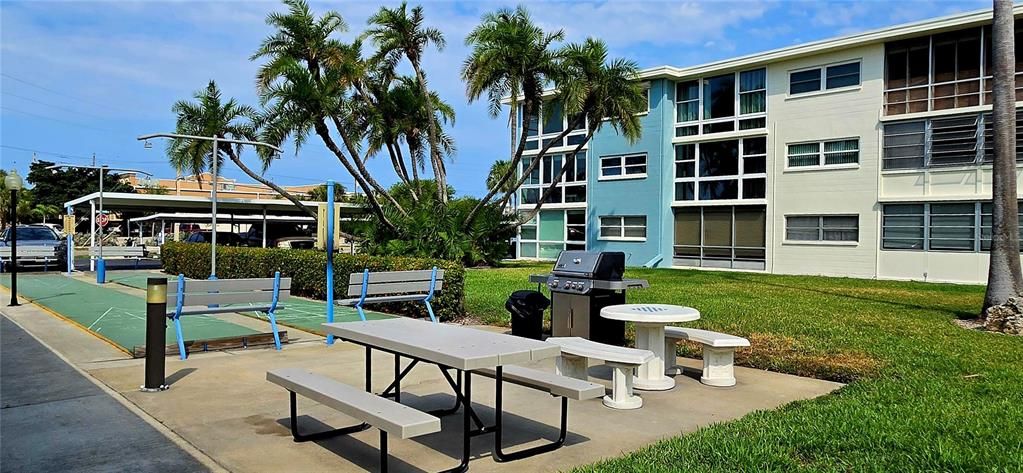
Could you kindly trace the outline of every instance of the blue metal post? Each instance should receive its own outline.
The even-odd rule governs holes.
[[[177,298],[175,307],[174,322],[177,338],[177,342],[179,349],[179,356],[181,360],[186,360],[186,354],[183,337],[182,328],[180,321],[180,317],[183,306],[185,279],[183,274],[179,274],[178,277]]]
[[[276,271],[274,276],[272,302],[271,300],[271,306],[267,313],[274,340],[275,344],[276,350],[281,350],[281,344],[275,318],[276,309],[279,301],[280,279],[280,272]]]
[[[326,184],[327,188],[327,205],[326,240],[325,244],[327,261],[326,264],[326,284],[327,288],[326,301],[326,319],[328,323],[334,322],[334,274],[333,261],[334,253],[334,214],[335,208],[334,184],[334,180],[327,180]],[[326,341],[328,345],[334,344],[334,336],[328,333]]]
[[[66,227],[64,230],[67,236],[67,275],[71,276],[74,269],[74,263],[73,259],[74,253],[74,247],[73,236],[75,232],[75,228],[67,229]],[[72,209],[70,206],[66,208],[68,215],[73,215]]]

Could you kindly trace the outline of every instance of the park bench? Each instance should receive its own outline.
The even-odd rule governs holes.
[[[361,273],[352,273],[349,280],[348,299],[338,301],[339,305],[352,307],[356,308],[362,321],[366,320],[363,305],[370,303],[381,303],[411,301],[422,301],[425,305],[432,321],[437,322],[431,303],[434,293],[441,290],[444,282],[444,271],[434,267],[430,270],[377,272],[370,272],[368,268]]]
[[[380,430],[380,471],[387,472],[388,459],[387,436],[391,434],[406,439],[441,431],[440,419],[432,415],[320,375],[314,374],[298,368],[285,368],[267,372],[266,379],[288,390],[290,399],[290,427],[295,442],[313,441],[361,431],[373,426]],[[298,394],[362,422],[349,427],[308,434],[300,434],[297,427],[297,417],[296,398]]]
[[[267,314],[276,349],[281,350],[280,334],[277,329],[275,314],[277,309],[284,308],[280,302],[290,297],[291,278],[281,278],[277,271],[273,278],[206,280],[186,280],[182,274],[176,279],[169,280],[167,286],[167,306],[174,309],[167,311],[167,316],[174,321],[180,358],[187,359],[180,317],[184,315],[206,315],[246,311],[266,312]]]
[[[665,330],[665,349],[666,365],[674,365],[676,349],[676,343],[681,340],[694,341],[703,344],[703,359],[704,365],[700,383],[712,386],[723,387],[734,386],[736,382],[734,376],[734,352],[737,347],[747,347],[751,345],[747,339],[732,335],[699,329],[668,326]],[[680,373],[681,369],[674,367],[670,367],[665,371],[669,376]]]
[[[138,269],[139,260],[145,257],[145,247],[141,246],[104,246],[102,256],[105,259],[112,259],[116,258],[123,259],[135,259],[135,269]],[[95,258],[99,258],[99,248],[94,246],[90,248],[90,257]]]
[[[40,264],[44,264],[44,271],[48,269],[48,263],[57,261],[56,248],[51,246],[27,245],[19,245],[17,249],[17,256],[19,265]],[[0,269],[5,269],[10,262],[11,258],[11,246],[0,247]]]
[[[635,409],[642,406],[642,398],[633,394],[633,375],[636,368],[652,359],[654,354],[650,351],[604,344],[578,337],[550,337],[545,341],[561,346],[561,355],[557,361],[557,373],[563,375],[582,380],[588,380],[588,359],[599,359],[613,369],[612,394],[603,398],[604,405],[617,409]]]

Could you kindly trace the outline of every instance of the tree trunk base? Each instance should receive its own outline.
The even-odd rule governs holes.
[[[1003,304],[990,307],[986,309],[981,320],[985,329],[989,331],[1004,333],[1014,335],[1023,335],[1023,298],[1019,297],[1011,297]]]

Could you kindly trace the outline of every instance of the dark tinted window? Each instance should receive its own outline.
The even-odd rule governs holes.
[[[59,239],[55,233],[51,229],[43,227],[21,227],[19,226],[17,230],[17,241],[36,240],[45,240],[54,241]],[[9,240],[9,234],[4,237]]]

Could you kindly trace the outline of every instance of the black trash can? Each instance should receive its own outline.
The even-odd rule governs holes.
[[[505,305],[511,316],[512,335],[539,340],[542,336],[543,314],[550,304],[550,300],[540,292],[532,290],[520,290],[511,294]]]

